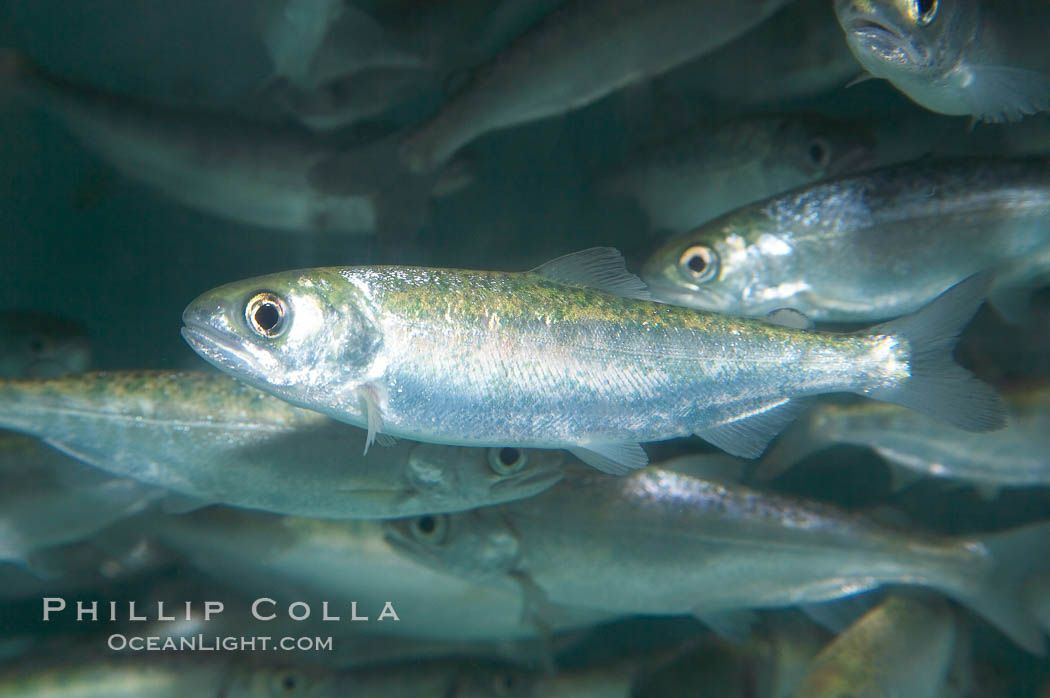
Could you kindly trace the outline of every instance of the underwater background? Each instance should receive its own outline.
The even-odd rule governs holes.
[[[1000,124],[926,110],[885,79],[850,82],[865,72],[850,51],[830,0],[752,3],[755,18],[728,29],[713,48],[549,115],[481,133],[458,150],[446,192],[441,179],[405,224],[371,231],[280,230],[195,208],[106,157],[105,129],[124,130],[123,100],[149,105],[150,113],[173,123],[188,111],[317,139],[334,155],[412,134],[459,94],[482,84],[490,64],[510,65],[516,40],[557,23],[560,12],[602,3],[503,0],[314,2],[226,0],[177,2],[9,0],[0,4],[0,46],[36,71],[26,79],[5,52],[0,86],[0,313],[33,313],[1,321],[3,351],[32,352],[55,332],[39,316],[58,316],[74,323],[91,358],[68,363],[69,372],[198,371],[220,375],[180,337],[183,308],[198,295],[225,283],[269,273],[326,266],[391,265],[523,272],[565,254],[597,246],[617,248],[633,273],[679,231],[660,227],[642,202],[609,182],[662,142],[694,168],[683,189],[743,183],[792,164],[780,145],[717,138],[751,118],[835,120],[828,136],[791,145],[819,166],[778,189],[737,192],[743,204],[871,168],[939,162],[942,157],[1021,158],[1050,152],[1050,121],[1045,111]],[[2,417],[0,525],[0,695],[86,695],[101,680],[106,695],[707,696],[1050,696],[1050,662],[1020,646],[952,596],[914,594],[908,581],[854,597],[829,614],[784,604],[716,628],[688,615],[570,608],[569,617],[527,619],[529,592],[500,580],[501,599],[480,601],[489,580],[427,596],[431,577],[410,583],[427,558],[393,563],[381,517],[292,517],[291,508],[238,507],[236,498],[175,496],[118,468],[106,475],[151,486],[131,497],[96,479],[106,458],[163,468],[172,459],[140,451],[149,440],[125,439],[120,425],[71,427],[53,414],[38,423]],[[1042,468],[1023,485],[976,487],[965,479],[905,476],[870,447],[831,440],[770,480],[754,479],[750,461],[734,485],[825,504],[903,531],[972,537],[1050,520],[1050,403],[1047,399],[1027,442],[1016,446]],[[366,113],[330,130],[314,130],[298,121],[313,84],[276,74],[282,44],[267,41],[284,21],[297,42],[312,35],[318,47],[363,41],[411,76],[399,90],[379,91]],[[1043,274],[1020,324],[983,305],[961,336],[956,359],[998,390],[1038,390],[1050,376],[1050,274]],[[832,689],[796,688],[821,650],[887,599],[927,600],[952,627],[929,639],[918,638],[922,612],[906,610],[895,635],[848,656],[849,674]],[[334,636],[335,651],[135,652],[106,648],[112,634],[196,634]],[[349,600],[381,598],[388,588],[393,606],[445,609],[392,632],[377,622],[322,622],[323,600],[350,616]],[[85,90],[115,100],[98,131],[69,125],[81,118],[51,96],[37,99],[31,81],[54,82],[47,90]],[[1032,619],[1045,630],[1050,618],[1050,546],[1048,537],[1028,552],[1034,571],[1022,587]],[[166,419],[162,399],[147,380],[113,391],[123,419]],[[690,437],[644,444],[651,463],[719,451],[712,444]],[[395,192],[413,174],[394,156],[362,165]],[[389,84],[404,77],[349,51],[343,71]],[[72,612],[76,600],[120,603],[115,621],[78,622]],[[156,599],[195,606],[185,628],[155,620]],[[1031,228],[1036,256],[1050,250],[1050,205]],[[252,619],[251,601],[271,597],[281,617],[270,625]],[[838,170],[823,162],[840,143],[865,151]],[[493,629],[469,632],[454,619],[501,614]],[[43,597],[66,599],[70,610],[41,621]],[[289,622],[284,611],[293,600],[311,605],[311,619]],[[226,604],[217,622],[195,618],[209,598]],[[850,331],[887,319],[817,324],[817,328]],[[151,620],[137,626],[127,618],[127,602],[137,600]],[[705,139],[691,151],[673,139],[699,127]],[[1025,193],[1050,202],[1050,165],[1045,180]],[[200,136],[219,162],[238,154]],[[548,80],[585,80],[551,63]],[[216,421],[222,397],[212,397],[200,419]],[[571,38],[604,62],[617,53]],[[38,438],[90,473],[57,462]],[[4,381],[61,374],[5,371]],[[285,474],[292,489],[300,463],[289,457]],[[353,82],[327,96],[359,98]],[[953,229],[945,225],[939,244],[952,249]],[[183,442],[154,438],[155,451]],[[393,197],[398,213],[418,204]],[[5,413],[37,409],[25,401]],[[305,438],[300,458],[315,458]],[[41,471],[51,488],[35,490]],[[360,458],[356,441],[347,468]],[[436,566],[426,574],[456,576]]]

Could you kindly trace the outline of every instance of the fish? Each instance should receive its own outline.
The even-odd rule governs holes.
[[[516,580],[527,603],[539,613],[549,603],[623,614],[691,615],[730,632],[751,621],[751,610],[811,604],[842,598],[885,585],[916,585],[946,594],[991,621],[1019,646],[1039,654],[1045,646],[1044,631],[1033,616],[1024,584],[1049,564],[1042,553],[1050,540],[1050,521],[988,535],[950,538],[886,527],[873,520],[821,503],[704,479],[654,466],[617,479],[582,469],[540,496],[509,504],[465,512],[394,520],[386,523],[389,544],[419,560],[477,582],[496,579]]]
[[[879,455],[893,465],[919,475],[953,479],[975,484],[980,491],[990,494],[1004,487],[1050,486],[1050,389],[1045,384],[1011,388],[1003,394],[1009,411],[1007,425],[1003,430],[978,435],[958,430],[913,411],[876,403],[843,405],[827,403],[817,406],[785,432],[765,456],[754,476],[762,479],[771,478],[811,454],[835,444],[847,444],[872,448]],[[908,482],[907,476],[898,476],[903,484]]]
[[[368,429],[370,441],[380,434],[436,443],[567,449],[587,464],[617,475],[646,465],[648,458],[640,443],[695,434],[733,455],[755,458],[794,415],[796,398],[822,393],[849,391],[922,409],[965,429],[989,430],[1003,425],[1002,407],[993,390],[950,361],[954,337],[978,307],[987,285],[979,276],[960,285],[917,314],[855,334],[812,332],[652,302],[641,280],[627,271],[622,256],[613,248],[592,248],[556,259],[528,272],[512,273],[404,267],[337,267],[285,272],[228,284],[200,295],[184,310],[182,336],[199,355],[222,371],[289,402]]]
[[[517,667],[485,658],[388,662],[369,667],[343,669],[284,657],[270,662],[213,653],[193,653],[193,658],[166,653],[151,653],[146,656],[104,655],[70,643],[56,647],[66,656],[60,661],[36,660],[9,665],[0,670],[0,697],[73,698],[100,694],[116,698],[171,698],[188,695],[219,698],[301,698],[337,698],[348,695],[357,698],[423,698],[442,696],[461,698],[567,698],[574,695],[590,698],[629,698],[633,675],[612,665],[596,670],[563,670],[547,675],[540,671]]]
[[[955,159],[940,161],[921,160],[826,180],[743,206],[666,242],[647,259],[641,275],[660,300],[731,314],[758,317],[788,307],[817,322],[873,322],[914,312],[946,289],[973,274],[986,270],[994,276],[989,302],[1006,318],[1017,323],[1025,317],[1030,295],[1050,273],[1050,160],[1044,157]]]
[[[683,133],[642,149],[630,157],[622,168],[607,176],[598,186],[603,191],[627,195],[635,199],[646,212],[652,228],[679,234],[742,205],[835,175],[862,168],[873,156],[875,144],[871,135],[855,125],[811,115],[737,117],[727,122],[701,121]]]
[[[433,178],[410,177],[397,167],[397,139],[386,138],[350,145],[333,142],[296,128],[268,125],[218,113],[156,105],[76,85],[45,72],[14,51],[0,53],[0,89],[10,91],[58,118],[85,147],[128,177],[149,186],[185,206],[238,223],[294,233],[334,232],[349,235],[369,235],[380,232],[398,235],[415,231],[425,219]]]
[[[59,451],[109,473],[186,495],[186,506],[222,503],[274,512],[326,518],[386,518],[474,507],[534,495],[558,481],[567,458],[563,452],[507,447],[476,449],[401,441],[363,454],[367,433],[312,411],[300,409],[217,372],[118,371],[81,374],[58,379],[0,381],[0,427],[36,436]]]
[[[1050,58],[1046,53],[1045,38],[1050,22],[1050,7],[1040,0],[950,0],[835,0],[834,9],[852,53],[871,76],[885,79],[914,102],[931,111],[952,115],[970,115],[973,119],[994,122],[1018,119],[1050,108]]]
[[[188,565],[219,581],[237,580],[237,591],[252,598],[274,598],[283,610],[289,603],[306,599],[319,615],[322,602],[327,601],[331,612],[362,633],[452,641],[488,641],[513,638],[537,638],[556,631],[583,628],[616,617],[607,613],[570,608],[553,608],[543,628],[523,617],[521,595],[513,584],[475,582],[437,569],[404,555],[386,541],[383,521],[336,521],[275,515],[243,509],[212,507],[180,515],[160,515],[137,523],[131,532],[183,558]],[[387,601],[391,603],[399,619],[376,620]],[[359,616],[369,616],[370,622],[350,622],[351,602],[356,602]]]
[[[954,611],[942,600],[932,597],[919,599],[906,596],[891,596],[861,618],[821,651],[794,692],[791,698],[840,698],[846,695],[856,698],[884,698],[888,696],[907,696],[911,698],[942,698],[956,638],[956,620]]]
[[[422,58],[398,46],[396,41],[366,12],[342,0],[272,0],[259,4],[261,37],[273,64],[273,81],[285,81],[296,89],[310,90],[332,80],[372,69],[413,69],[423,66]]]
[[[59,376],[88,370],[92,363],[92,346],[85,329],[77,323],[61,317],[43,313],[12,311],[0,312],[0,378]]]
[[[448,99],[437,113],[406,136],[400,151],[402,161],[412,172],[423,173],[440,166],[462,147],[483,134],[576,110],[624,87],[659,74],[713,50],[757,24],[785,4],[788,0],[749,0],[733,3],[701,3],[685,0],[569,0],[478,69],[468,85]]]
[[[34,556],[40,550],[78,542],[92,536],[110,525],[139,513],[163,497],[164,493],[126,478],[117,478],[92,469],[33,440],[6,432],[0,432],[0,481],[4,486],[0,501],[0,561],[15,563],[41,576],[53,576],[53,566]]]
[[[757,26],[722,47],[655,80],[657,89],[674,99],[673,104],[700,119],[710,118],[712,106],[730,113],[795,107],[797,102],[837,90],[859,74],[862,69],[843,40],[839,25],[826,0],[793,0]]]

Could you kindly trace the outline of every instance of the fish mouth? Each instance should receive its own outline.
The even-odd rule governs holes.
[[[492,485],[492,492],[496,494],[509,493],[518,494],[522,490],[527,490],[538,493],[549,488],[562,479],[563,473],[559,470],[534,472],[517,478],[511,478],[499,481]]]
[[[873,40],[883,40],[892,39],[898,42],[904,42],[905,38],[901,33],[888,26],[869,19],[858,19],[851,23],[851,30],[853,34]]]
[[[240,348],[240,342],[236,336],[199,322],[195,322],[192,317],[183,316],[185,325],[180,332],[182,337],[198,355],[222,370],[240,372],[246,367],[254,365],[251,357]]]

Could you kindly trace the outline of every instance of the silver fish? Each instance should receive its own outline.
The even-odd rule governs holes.
[[[944,601],[934,598],[914,598],[894,595],[862,617],[831,643],[814,659],[809,671],[792,694],[793,698],[841,698],[846,695],[856,698],[884,698],[891,696],[914,698],[941,698],[956,639],[956,615]]]
[[[524,597],[537,608],[548,602],[624,614],[690,614],[725,625],[726,614],[748,609],[782,607],[827,601],[891,583],[927,586],[954,598],[988,618],[1021,646],[1039,653],[1045,641],[1024,596],[1024,582],[1049,564],[1042,552],[1050,540],[1050,522],[982,537],[943,538],[906,533],[818,503],[713,482],[653,467],[619,479],[588,472],[567,479],[541,496],[511,504],[452,515],[432,515],[387,523],[391,543],[408,553],[473,580],[518,579]]]
[[[83,327],[69,320],[56,316],[40,313],[8,311],[0,314],[0,378],[10,378],[40,376],[58,376],[87,370],[92,362],[92,347]]]
[[[326,599],[332,611],[349,623],[350,602],[357,602],[358,613],[371,621],[353,623],[363,632],[459,641],[538,636],[541,628],[523,619],[521,594],[512,584],[478,583],[434,569],[405,556],[384,540],[384,524],[374,521],[333,521],[277,516],[256,512],[215,507],[180,516],[159,517],[137,526],[135,532],[146,531],[149,538],[181,554],[196,568],[219,580],[237,579],[240,592],[274,599],[285,604],[306,598],[319,608]],[[610,618],[611,614],[579,609],[559,609],[551,614],[546,631],[585,627]],[[391,602],[400,620],[376,620],[387,601]]]
[[[844,390],[923,409],[966,429],[994,429],[1002,425],[1001,406],[993,392],[950,361],[951,340],[977,307],[986,287],[980,278],[959,286],[916,315],[856,334],[817,333],[710,314],[650,301],[640,280],[626,272],[622,257],[612,248],[596,248],[562,257],[526,273],[507,273],[403,267],[328,268],[288,272],[232,283],[203,294],[185,309],[182,334],[195,351],[224,371],[285,400],[370,429],[370,439],[380,433],[438,443],[568,449],[589,464],[615,474],[645,465],[648,457],[638,443],[696,434],[735,455],[756,457],[793,416],[792,398]]]
[[[1039,0],[835,0],[835,10],[851,51],[872,76],[887,79],[910,99],[932,111],[992,121],[1013,120],[1050,108],[1050,60],[1045,43],[1050,24],[1050,6]]]
[[[736,315],[763,316],[777,309],[792,308],[819,322],[869,322],[911,313],[963,278],[983,270],[997,273],[989,302],[1010,319],[1023,317],[1029,294],[1050,271],[1050,161],[1040,158],[1017,159],[969,159],[940,162],[920,161],[833,179],[749,204],[667,242],[648,259],[642,274],[655,296],[663,300]]]
[[[476,449],[404,442],[373,449],[363,457],[366,433],[311,411],[299,409],[218,373],[155,372],[93,373],[48,380],[0,381],[0,427],[30,433],[63,452],[106,471],[184,494],[200,503],[224,503],[276,512],[328,518],[383,518],[470,508],[536,494],[559,480],[565,457],[563,452],[513,448]]]
[[[485,133],[578,109],[628,85],[653,76],[717,48],[758,23],[785,4],[788,0],[749,0],[731,3],[695,2],[691,0],[570,0],[480,68],[474,81],[406,139],[401,152],[403,162],[414,172],[427,172],[447,161],[458,149]]]
[[[757,116],[734,119],[726,122],[700,122],[682,134],[644,149],[631,156],[623,169],[609,176],[599,186],[606,191],[633,196],[647,213],[652,227],[678,234],[742,205],[837,174],[860,168],[873,157],[874,140],[861,127],[814,116]]]
[[[396,142],[389,138],[345,148],[299,130],[263,125],[228,116],[156,106],[74,85],[40,70],[15,53],[0,55],[0,82],[57,116],[86,147],[129,177],[153,187],[188,207],[242,223],[294,232],[328,231],[358,235],[416,230],[424,218],[433,179],[405,176],[396,166]]]
[[[788,430],[763,459],[757,475],[763,478],[772,477],[810,454],[837,443],[869,447],[892,464],[923,475],[969,481],[988,491],[1003,487],[1050,486],[1050,389],[1041,386],[1010,390],[1004,394],[1008,409],[1008,425],[1000,431],[977,435],[956,429],[912,411],[881,404],[820,405]]]

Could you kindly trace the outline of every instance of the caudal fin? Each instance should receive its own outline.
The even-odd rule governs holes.
[[[971,596],[959,595],[957,599],[998,627],[1020,646],[1036,654],[1044,654],[1046,647],[1044,632],[1049,628],[1041,627],[1038,596],[1032,593],[1032,583],[1045,579],[1050,571],[1050,520],[983,537],[976,541],[988,551],[992,565],[991,573],[978,592]]]
[[[910,376],[893,387],[876,389],[868,393],[873,398],[913,408],[941,419],[962,429],[975,432],[996,430],[1006,426],[1006,410],[996,391],[955,362],[952,353],[962,331],[982,303],[990,288],[991,278],[987,273],[970,277],[947,290],[925,307],[910,315],[877,326],[867,331],[873,334],[903,337],[908,342],[910,350],[909,361]]]

